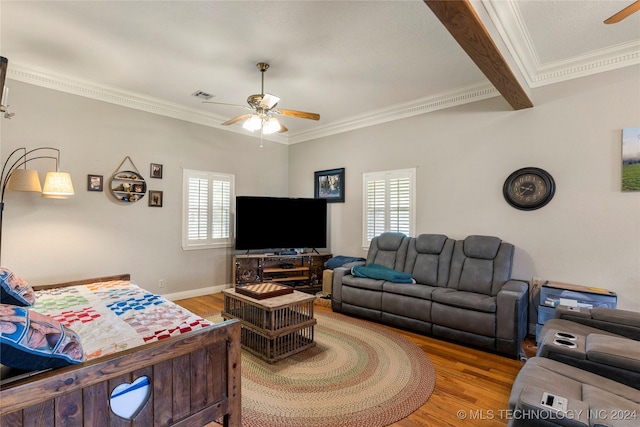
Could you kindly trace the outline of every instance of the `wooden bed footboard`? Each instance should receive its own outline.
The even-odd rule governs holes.
[[[121,352],[80,364],[46,372],[3,386],[0,392],[0,414],[2,425],[19,426],[194,426],[201,427],[214,420],[222,419],[225,426],[241,426],[241,371],[240,322],[231,320],[179,336]],[[111,391],[120,384],[130,383],[143,376],[148,377],[151,387],[150,397],[131,421],[115,415],[111,410],[109,400]]]
[[[241,426],[241,366],[240,323],[236,320],[229,320],[202,329],[102,357],[83,363],[40,373],[5,384],[0,388],[0,424],[13,427],[28,426],[128,426],[135,427],[150,426],[188,426],[201,427],[218,419],[227,427]],[[111,409],[110,398],[114,388],[122,384],[130,384],[142,377],[147,377],[150,385],[150,393],[130,420],[116,415]]]

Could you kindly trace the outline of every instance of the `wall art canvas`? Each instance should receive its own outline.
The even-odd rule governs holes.
[[[632,128],[625,128],[622,132],[622,191],[640,191],[640,127],[636,127]]]

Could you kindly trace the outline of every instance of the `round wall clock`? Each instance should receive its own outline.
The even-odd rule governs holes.
[[[522,210],[533,210],[538,209],[548,204],[553,197],[555,192],[555,183],[553,178],[549,173],[542,169],[533,167],[527,167],[514,171],[505,181],[503,187],[503,194],[507,202],[515,208]]]

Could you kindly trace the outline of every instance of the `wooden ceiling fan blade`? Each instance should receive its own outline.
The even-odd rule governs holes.
[[[636,0],[636,1],[620,11],[604,21],[605,24],[609,24],[618,23],[632,14],[640,10],[640,0]]]
[[[279,131],[277,132],[279,133],[283,133],[288,131],[288,128],[281,122],[279,122],[281,127]]]
[[[224,125],[231,125],[238,122],[239,121],[249,118],[251,115],[252,114],[245,114],[238,116],[231,119],[221,124]]]
[[[283,109],[279,109],[276,113],[286,116],[288,116],[300,118],[313,120],[317,120],[316,121],[320,119],[320,115],[316,113],[305,112],[294,110]]]

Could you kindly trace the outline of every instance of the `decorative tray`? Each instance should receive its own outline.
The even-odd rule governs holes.
[[[288,286],[269,282],[242,286],[236,286],[235,290],[237,293],[245,295],[258,300],[279,296],[289,294],[293,292],[293,288]]]

